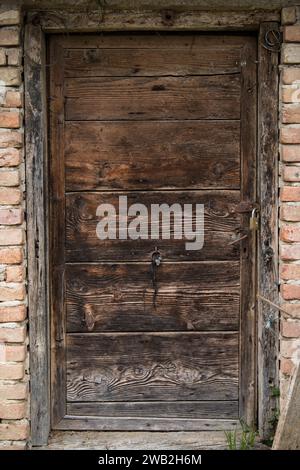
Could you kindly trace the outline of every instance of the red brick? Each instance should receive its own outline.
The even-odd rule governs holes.
[[[284,64],[299,64],[300,62],[300,44],[283,44],[281,51],[281,62]]]
[[[296,7],[294,6],[290,6],[292,7],[286,7],[282,8],[281,13],[281,23],[282,25],[291,24],[295,23],[297,19],[296,11]]]
[[[14,147],[18,148],[22,147],[23,143],[23,133],[12,130],[7,130],[3,131],[3,129],[0,133],[0,148]]]
[[[300,221],[300,205],[294,205],[282,204],[281,208],[280,209],[280,214],[281,220],[289,221],[291,222],[295,222]]]
[[[300,142],[300,128],[296,127],[282,127],[280,133],[280,137],[281,143],[286,144],[299,144]]]
[[[20,284],[7,284],[4,286],[0,286],[0,301],[9,301],[20,300],[24,300],[25,296],[25,289],[23,284],[19,283]],[[1,332],[0,335],[1,337]]]
[[[0,224],[3,225],[17,225],[22,223],[23,219],[23,212],[21,208],[5,208],[1,209],[0,207]]]
[[[22,282],[24,279],[24,268],[21,266],[8,266],[6,269],[6,274],[5,278],[6,282]]]
[[[0,442],[0,451],[12,451],[27,450],[27,443],[25,442],[21,442],[4,441]]]
[[[0,30],[0,46],[15,46],[19,45],[20,37],[19,27],[15,26],[11,27],[2,27]]]
[[[298,104],[287,104],[282,106],[281,119],[283,124],[295,124],[300,123],[300,105]]]
[[[285,26],[283,29],[283,41],[286,42],[300,42],[300,26],[298,25],[295,25],[291,26]]]
[[[28,387],[26,383],[22,382],[16,382],[18,383],[10,384],[0,384],[0,396],[2,400],[10,399],[13,400],[25,399],[27,397],[28,393]]]
[[[294,368],[294,364],[292,360],[290,359],[282,358],[280,362],[280,370],[282,374],[289,375],[289,376],[292,375]]]
[[[297,356],[298,352],[299,352],[300,340],[298,339],[282,339],[280,343],[280,352],[281,356],[288,358],[294,357]]]
[[[296,227],[292,225],[283,225],[280,230],[280,238],[282,241],[291,242],[300,242],[300,227]]]
[[[294,83],[296,81],[300,81],[300,67],[286,67],[283,69],[282,76],[282,81],[284,85],[290,85]]]
[[[22,228],[10,228],[6,229],[0,229],[0,245],[5,246],[22,244],[24,240],[24,232]]]
[[[280,256],[281,254],[281,259],[286,260],[300,260],[300,245],[298,244],[293,244],[291,245],[281,245]]]
[[[19,170],[3,170],[5,171],[0,171],[0,186],[11,187],[18,186],[20,183],[20,174]]]
[[[288,284],[284,284],[282,285],[281,286],[281,293],[282,297],[286,300],[296,300],[300,299],[300,285]]]
[[[5,99],[3,104],[5,107],[12,108],[18,108],[22,107],[22,95],[20,92],[16,91],[10,91],[10,90],[6,92]]]
[[[22,363],[15,363],[1,364],[0,362],[0,379],[7,380],[18,380],[23,379],[24,375],[24,364]],[[1,432],[0,434],[0,440],[1,438]]]
[[[9,248],[0,248],[0,264],[20,264],[23,260],[23,249],[19,247],[11,247]]]
[[[19,326],[15,327],[9,327],[11,328],[5,327],[0,327],[0,342],[15,343],[17,343],[24,342],[26,337],[26,327],[24,326]]]
[[[26,440],[29,435],[29,426],[27,422],[23,422],[25,423],[0,423],[0,439],[3,440]]]
[[[0,188],[0,204],[16,205],[20,203],[22,199],[22,194],[20,190],[15,188]]]
[[[6,420],[13,419],[21,419],[25,417],[25,402],[0,402],[0,419],[8,419]]]
[[[292,182],[299,182],[300,180],[300,166],[284,166],[283,169],[283,178],[285,181]]]
[[[292,318],[299,318],[300,320],[300,303],[283,303],[282,306],[283,309],[290,314]]]
[[[19,150],[15,148],[8,148],[6,149],[0,149],[0,166],[3,167],[12,167],[17,166],[20,164],[21,160],[20,150]]]
[[[281,101],[284,103],[299,103],[300,101],[300,83],[296,82],[295,83],[294,85],[283,88],[282,87],[281,96]]]
[[[0,14],[0,25],[2,26],[19,24],[21,20],[20,15],[20,9],[15,7],[12,5],[1,5]]]
[[[10,48],[6,50],[7,62],[8,65],[19,66],[22,64],[22,52],[20,48]]]
[[[282,188],[281,187],[280,196],[281,200],[285,202],[299,202],[300,200],[300,187],[286,186]]]
[[[300,279],[300,264],[283,264],[281,267],[281,278],[284,280],[296,280]]]
[[[0,127],[6,128],[10,128],[14,129],[15,128],[19,128],[21,124],[20,113],[19,111],[0,111]]]
[[[0,344],[0,362],[20,362],[25,360],[26,356],[26,349],[25,345],[16,345]]]
[[[17,305],[19,306],[3,307],[0,306],[0,322],[19,322],[25,320],[26,316],[26,309],[25,305]]]
[[[281,156],[283,161],[288,162],[300,162],[300,145],[282,145],[281,148]]]
[[[282,336],[292,338],[300,338],[300,323],[295,321],[289,321],[283,320],[281,323],[281,332]]]

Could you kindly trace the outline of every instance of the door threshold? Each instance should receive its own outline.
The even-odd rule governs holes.
[[[208,431],[190,432],[186,431],[166,432],[144,432],[128,431],[124,432],[112,431],[53,431],[50,435],[48,445],[34,448],[40,450],[223,450],[227,448],[225,435],[223,431]]]

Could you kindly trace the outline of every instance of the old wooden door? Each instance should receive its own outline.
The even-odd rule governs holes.
[[[88,35],[52,36],[49,46],[50,197],[51,360],[53,427],[61,429],[168,430],[227,429],[241,417],[253,422],[255,415],[255,337],[254,266],[255,238],[249,230],[250,209],[255,201],[256,123],[256,38],[244,35],[158,34],[110,35]],[[198,250],[186,250],[185,240],[171,238],[158,240],[121,238],[101,240],[97,237],[98,205],[105,203],[118,208],[119,196],[128,196],[128,206],[138,202],[149,208],[151,204],[204,204],[204,247]],[[152,256],[157,249],[163,261],[157,268],[153,267]]]

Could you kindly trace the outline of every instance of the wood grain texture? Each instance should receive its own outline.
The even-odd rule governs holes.
[[[238,419],[238,401],[176,401],[160,402],[156,401],[152,402],[108,402],[104,403],[98,402],[79,402],[81,403],[72,402],[67,404],[67,415],[80,416],[118,417],[122,418],[139,416],[141,418],[184,419],[220,419]]]
[[[258,286],[260,294],[276,304],[280,303],[278,287],[279,283],[278,270],[278,196],[277,192],[278,184],[278,59],[278,53],[271,52],[260,46],[258,55],[259,63],[258,105],[259,125],[258,140],[259,144],[258,153],[260,162],[258,188],[261,209],[260,216],[260,234],[258,246]],[[259,366],[258,370],[259,386],[258,391],[259,415],[259,427],[261,435],[266,438],[273,434],[271,419],[277,406],[277,399],[270,392],[271,388],[278,386],[278,343],[279,331],[278,312],[272,306],[260,301],[258,315],[258,356]],[[269,29],[279,29],[279,25],[275,23],[262,23],[260,31],[260,42]],[[271,328],[266,328],[269,318],[271,322]]]
[[[102,334],[98,333],[88,334],[68,334],[67,339],[68,354],[67,365],[67,401],[135,401],[162,400],[166,401],[179,400],[235,400],[238,396],[238,333],[183,333],[151,333]]]
[[[70,49],[65,51],[65,77],[80,77],[141,76],[162,76],[211,75],[231,73],[238,73],[240,70],[240,46],[235,47],[224,44],[217,46],[213,43],[209,46],[204,43],[201,48],[193,47],[187,50],[168,48],[165,49],[161,47],[153,49],[149,49],[145,52],[142,47],[129,49],[108,49],[104,48],[98,49]]]
[[[122,77],[67,79],[65,83],[65,112],[66,120],[100,120],[181,119],[240,119],[240,77],[238,73],[234,75],[225,75],[194,77],[140,77],[126,78]]]
[[[257,350],[256,335],[256,327],[257,321],[255,304],[256,303],[256,232],[249,229],[250,211],[242,215],[242,225],[248,227],[248,237],[241,242],[241,286],[241,330],[240,353],[240,417],[251,426],[256,426],[256,421],[257,385],[256,381],[257,373],[256,354]],[[253,36],[244,47],[242,54],[244,64],[242,68],[241,81],[242,86],[241,109],[241,199],[256,202],[257,195],[256,186],[257,144],[256,142],[257,126],[257,39]]]
[[[142,192],[121,193],[127,195],[128,207],[136,203],[146,205],[148,212],[148,224],[145,218],[148,229],[149,238],[136,240],[119,238],[102,240],[98,238],[96,230],[101,217],[97,216],[97,207],[101,204],[112,204],[117,214],[117,227],[119,231],[119,193],[76,193],[68,194],[66,198],[66,262],[93,262],[103,260],[125,260],[130,261],[137,260],[150,262],[152,253],[157,245],[164,260],[239,260],[239,243],[230,244],[238,238],[243,229],[240,222],[241,216],[233,212],[239,200],[239,193],[235,191],[210,191],[184,192]],[[151,239],[151,204],[161,205],[163,203],[168,204],[171,208],[173,204],[180,204],[182,211],[185,204],[204,204],[204,247],[200,250],[187,250],[185,245],[186,239],[174,239],[174,229],[179,231],[183,234],[182,219],[174,221],[171,217],[170,240],[162,236],[162,231],[168,227],[168,218],[161,219],[159,240]],[[122,235],[126,235],[126,229],[122,229]],[[195,222],[195,212],[192,218]],[[128,221],[133,219],[129,216]]]
[[[175,331],[196,330],[200,331],[227,330],[238,330],[239,324],[239,290],[231,288],[224,291],[200,291],[193,286],[189,286],[187,281],[185,285],[180,283],[174,288],[160,285],[155,301],[155,307],[153,303],[153,289],[149,288],[149,280],[142,279],[137,285],[135,289],[120,286],[117,291],[110,286],[92,290],[91,294],[87,294],[88,284],[85,285],[87,290],[72,288],[67,282],[67,332],[109,331],[160,331]],[[135,268],[128,265],[128,271]]]
[[[217,31],[222,34],[226,31],[257,31],[261,22],[266,21],[280,21],[280,8],[287,5],[281,0],[273,0],[268,4],[263,4],[264,10],[261,2],[252,3],[247,0],[247,4],[238,2],[230,3],[222,1],[214,4],[214,11],[212,11],[212,2],[206,3],[208,10],[203,10],[203,6],[199,1],[187,4],[186,1],[175,8],[175,15],[172,22],[164,20],[165,9],[174,8],[174,4],[157,2],[151,5],[147,1],[147,6],[141,5],[140,0],[133,6],[134,10],[128,10],[128,3],[120,5],[115,5],[115,9],[101,8],[98,2],[94,2],[93,6],[88,2],[81,2],[81,4],[70,2],[72,11],[63,9],[66,3],[56,2],[57,10],[53,9],[53,2],[51,11],[43,11],[49,9],[49,5],[46,0],[24,0],[33,3],[36,10],[41,5],[40,11],[30,12],[29,18],[39,18],[43,31],[55,33],[66,32],[95,32],[100,33],[104,31],[156,31],[160,34],[164,31]]]
[[[31,384],[31,437],[33,445],[46,445],[50,428],[49,339],[49,309],[48,286],[48,246],[46,198],[47,190],[47,152],[45,107],[46,95],[45,91],[46,79],[43,68],[45,63],[45,43],[40,26],[26,25],[24,48],[26,52],[24,65],[25,87],[25,110],[26,128],[25,132],[26,154],[26,209],[28,218],[27,223],[27,253],[29,326],[30,344],[35,353],[30,356]]]
[[[67,191],[102,189],[139,189],[180,188],[202,189],[215,188],[240,189],[240,123],[236,121],[180,121],[174,122],[166,121],[144,122],[82,122],[67,122],[65,130],[66,187]]]
[[[66,381],[65,358],[66,354],[64,313],[65,309],[64,275],[65,267],[65,182],[64,159],[63,155],[64,149],[63,72],[63,51],[58,37],[51,37],[49,48],[50,64],[50,94],[51,98],[49,109],[49,118],[51,140],[49,157],[51,161],[49,179],[50,188],[49,195],[49,208],[51,237],[50,242],[50,290],[51,312],[51,383],[52,405],[52,425],[60,421],[65,414],[65,395]]]

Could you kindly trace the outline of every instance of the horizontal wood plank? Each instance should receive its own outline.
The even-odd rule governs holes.
[[[108,32],[102,33],[98,31],[97,34],[71,35],[61,35],[61,42],[65,50],[65,56],[69,56],[69,49],[137,49],[142,49],[146,51],[149,49],[171,49],[178,51],[186,52],[204,47],[209,48],[221,48],[228,47],[238,49],[243,47],[251,41],[255,41],[255,37],[235,34],[224,34],[220,33],[215,35],[198,32],[187,33],[189,32],[174,33],[170,32],[166,33],[162,32],[139,32],[138,34],[127,32],[126,34],[110,33]]]
[[[65,126],[65,139],[66,187],[67,191],[101,189],[148,189],[171,188],[198,189],[217,188],[240,189],[240,121],[197,121],[107,122],[68,122]]]
[[[238,419],[238,401],[191,401],[159,402],[156,401],[152,402],[109,402],[105,403],[97,402],[83,402],[67,403],[67,415],[84,416],[115,417],[124,417],[153,418],[174,419],[178,418],[183,419],[203,419],[207,418],[212,419]]]
[[[191,47],[185,50],[170,48],[164,48],[160,47],[151,49],[143,50],[143,48],[121,49],[92,48],[90,49],[70,49],[65,51],[65,60],[64,72],[66,77],[137,76],[161,76],[212,75],[228,73],[238,73],[241,67],[240,63],[241,47],[239,46],[235,47],[224,43],[218,47],[213,43],[199,47]]]
[[[193,400],[236,400],[238,396],[238,333],[184,333],[150,333],[102,334],[98,333],[86,334],[67,334],[68,351],[67,366],[67,401],[133,401],[164,400],[168,401]]]
[[[67,415],[53,428],[57,430],[90,431],[140,431],[168,431],[170,436],[170,431],[177,431],[176,434],[182,430],[184,435],[188,431],[222,431],[224,436],[224,431],[240,429],[239,420],[233,419],[198,419],[188,418],[190,419],[158,418],[154,419],[148,418],[129,418],[97,417],[85,416]],[[198,436],[198,443],[201,438],[201,436]]]
[[[179,282],[177,287],[169,288],[160,284],[154,306],[154,298],[153,289],[149,288],[149,280],[142,279],[134,288],[119,286],[118,290],[113,290],[111,286],[98,289],[92,288],[89,295],[89,288],[87,283],[85,284],[86,290],[74,288],[67,283],[67,332],[109,331],[159,331],[182,331],[189,330],[208,331],[237,330],[239,325],[239,290],[203,292],[193,286],[183,286]],[[130,265],[127,269],[130,277],[130,271],[135,267]]]
[[[240,75],[236,75],[192,77],[168,77],[100,78],[67,79],[65,83],[65,119],[70,120],[115,120],[177,119],[240,119]]]
[[[239,260],[240,243],[231,243],[240,237],[239,232],[241,228],[240,215],[233,213],[234,208],[239,201],[239,191],[220,191],[172,192],[135,192],[127,193],[127,204],[128,208],[133,204],[143,204],[147,209],[148,218],[144,217],[145,227],[148,231],[147,239],[120,239],[120,235],[125,236],[128,230],[119,227],[120,218],[119,213],[119,194],[106,192],[102,193],[68,193],[66,199],[66,261],[71,262],[88,261],[92,262],[106,260],[150,261],[153,252],[157,245],[164,260]],[[202,249],[192,250],[186,250],[186,239],[184,235],[182,218],[174,220],[171,216],[170,238],[166,239],[166,233],[161,231],[168,228],[169,217],[161,218],[159,240],[151,239],[151,205],[156,204],[160,206],[163,202],[170,207],[177,203],[183,212],[184,204],[193,204],[194,209],[197,204],[204,204],[204,244]],[[97,225],[102,218],[97,215],[97,209],[100,204],[111,204],[116,211],[117,227],[116,239],[99,240],[97,233]],[[182,235],[182,239],[174,239],[174,231],[179,230]],[[193,223],[197,216],[193,211]],[[128,223],[134,218],[128,217]]]

